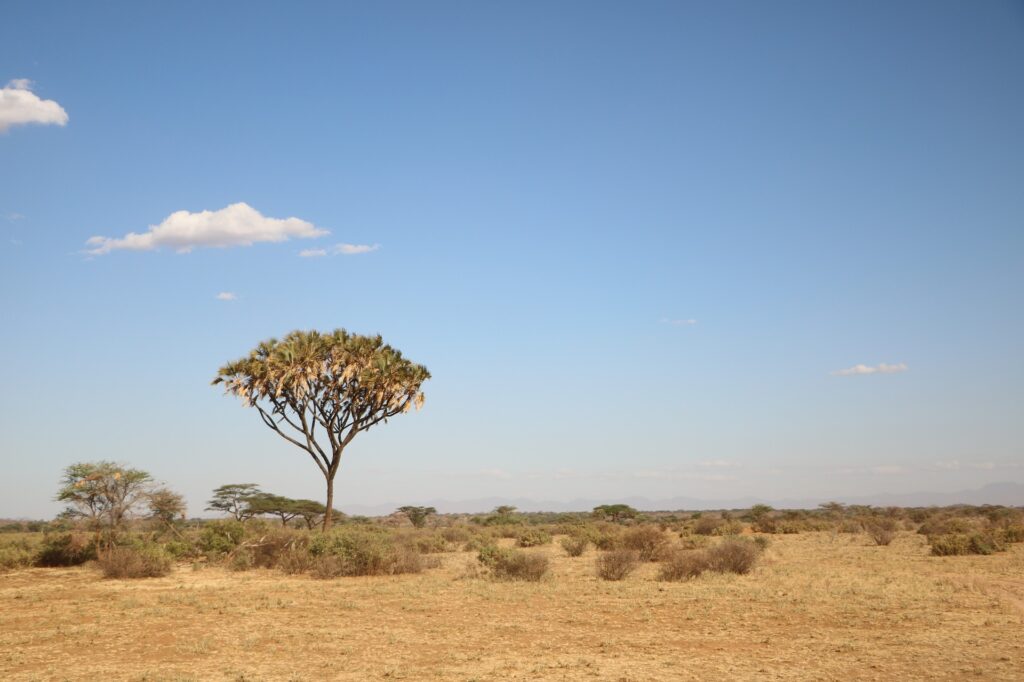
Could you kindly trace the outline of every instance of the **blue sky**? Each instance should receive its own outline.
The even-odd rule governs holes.
[[[693,496],[840,497],[889,491],[958,490],[998,481],[1024,481],[1024,86],[1024,10],[1019,2],[525,3],[6,3],[0,25],[0,69],[9,123],[0,136],[0,382],[1,516],[50,516],[60,469],[78,460],[117,459],[144,468],[186,495],[195,514],[216,485],[250,480],[283,495],[321,498],[324,482],[311,462],[262,426],[257,415],[208,385],[218,367],[265,339],[298,328],[378,333],[432,371],[425,409],[356,438],[337,478],[339,505],[503,496],[548,499]],[[289,240],[208,248],[201,233],[189,254],[162,237],[142,237],[146,248],[89,255],[88,239],[184,229],[174,212],[216,212],[242,202],[273,232],[292,216],[301,221]],[[205,230],[228,214],[191,217]]]

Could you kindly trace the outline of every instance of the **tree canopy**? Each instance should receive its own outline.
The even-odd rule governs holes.
[[[431,506],[404,506],[397,509],[396,511],[406,516],[415,528],[421,528],[425,526],[427,519],[430,515],[436,514],[436,509]]]
[[[215,489],[206,509],[212,511],[218,511],[229,514],[234,517],[236,521],[243,521],[252,516],[248,501],[253,497],[261,494],[259,485],[251,483],[242,483],[240,484],[225,484]]]
[[[424,403],[422,383],[431,377],[427,369],[404,358],[401,352],[384,343],[381,337],[351,334],[342,328],[329,333],[310,331],[293,331],[280,340],[272,339],[261,343],[246,357],[226,365],[219,370],[213,384],[223,384],[227,392],[240,397],[245,405],[256,408],[264,424],[290,443],[308,453],[327,481],[327,495],[323,525],[325,530],[330,527],[334,492],[333,483],[345,448],[357,434]]]

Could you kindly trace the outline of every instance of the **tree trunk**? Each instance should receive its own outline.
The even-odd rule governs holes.
[[[326,507],[323,522],[323,531],[325,532],[329,530],[331,526],[332,520],[334,489],[334,481],[333,476],[327,477],[327,492]]]

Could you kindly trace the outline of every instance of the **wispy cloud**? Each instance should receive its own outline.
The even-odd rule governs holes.
[[[324,257],[328,255],[358,255],[376,251],[380,248],[379,244],[368,245],[362,244],[339,243],[328,248],[306,249],[299,252],[299,256],[305,258],[315,258]]]
[[[319,228],[308,222],[294,217],[283,219],[266,217],[245,203],[236,203],[216,211],[191,212],[184,210],[173,213],[158,225],[152,225],[146,233],[130,233],[120,238],[95,236],[86,241],[90,248],[85,252],[91,255],[103,255],[115,250],[153,250],[166,247],[181,253],[187,253],[198,247],[218,247],[249,246],[258,242],[280,242],[295,238],[313,238],[328,234],[327,230]]]
[[[881,363],[876,366],[870,366],[862,364],[858,364],[851,367],[834,371],[830,374],[837,376],[852,376],[878,374],[893,374],[907,371],[908,367],[905,363],[891,364]]]
[[[375,251],[380,248],[380,244],[364,245],[341,243],[332,247],[332,253],[343,255],[355,255],[367,253]]]
[[[5,215],[6,219],[10,222],[15,222],[24,219],[25,217],[22,213],[12,212]]]
[[[14,126],[32,124],[65,126],[69,119],[67,112],[55,101],[42,99],[31,90],[32,82],[27,79],[14,79],[0,90],[0,134]]]
[[[691,326],[697,324],[697,320],[690,318],[663,318],[659,321],[663,324],[674,326]]]
[[[707,468],[736,468],[741,466],[739,463],[727,460],[717,459],[715,460],[710,460],[698,462],[697,466]]]
[[[221,292],[216,295],[216,300],[227,301],[233,301],[237,299],[237,295],[232,292]]]

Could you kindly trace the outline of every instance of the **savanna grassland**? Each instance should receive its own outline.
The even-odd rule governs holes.
[[[952,679],[1024,680],[1024,544],[1009,541],[988,554],[936,556],[927,537],[905,520],[882,542],[839,522],[833,529],[759,535],[754,555],[751,524],[730,523],[734,537],[653,523],[619,528],[610,523],[528,528],[366,529],[335,531],[399,539],[417,553],[372,565],[387,574],[377,575],[349,549],[330,553],[324,540],[294,542],[311,533],[255,525],[230,549],[174,561],[163,576],[140,579],[108,578],[109,566],[95,560],[74,567],[11,566],[0,578],[0,678],[7,680],[115,679],[120,680],[516,680]],[[714,566],[709,550],[729,543],[749,554],[744,574]],[[610,581],[597,575],[598,558],[624,550],[625,575]],[[508,564],[528,572],[500,576],[501,559],[538,559],[535,576],[526,562]],[[690,569],[698,557],[698,570],[666,579],[666,566],[675,559]],[[582,555],[571,557],[561,540],[584,533]],[[335,563],[316,564],[316,557],[335,556]]]

